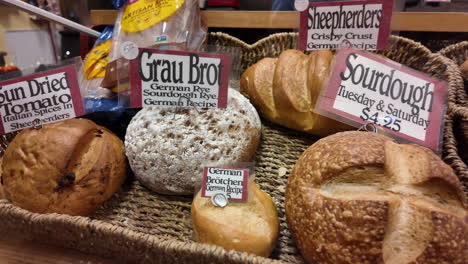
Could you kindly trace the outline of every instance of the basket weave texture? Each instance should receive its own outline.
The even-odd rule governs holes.
[[[0,233],[14,233],[18,237],[37,240],[56,245],[77,249],[83,252],[114,258],[127,263],[265,263],[304,263],[297,249],[286,224],[284,204],[284,194],[288,176],[296,161],[303,151],[319,138],[293,131],[263,121],[262,142],[256,156],[256,180],[261,188],[272,196],[277,207],[280,220],[280,235],[275,249],[269,259],[233,251],[228,252],[220,247],[193,242],[190,213],[191,197],[157,195],[142,186],[131,176],[121,190],[92,215],[88,217],[73,217],[65,215],[51,214],[42,215],[28,212],[12,205],[4,200],[0,201]],[[450,67],[451,61],[438,54],[433,54],[423,46],[410,40],[392,36],[388,50],[380,53],[394,60],[448,82],[450,86],[449,100],[456,100],[456,91],[462,85],[460,73],[456,67]],[[273,35],[252,45],[248,45],[237,39],[222,33],[211,33],[208,42],[213,45],[241,47],[241,71],[263,58],[278,56],[283,50],[296,47],[297,33],[283,33]],[[280,168],[286,168],[287,172],[284,176],[278,173]],[[444,154],[449,153],[451,146],[444,146]]]
[[[453,103],[449,105],[449,111],[452,124],[450,134],[453,134],[453,142],[449,143],[453,150],[450,157],[448,157],[454,168],[459,175],[467,181],[468,179],[468,99],[468,79],[464,79],[464,86],[459,87],[456,92],[456,99]],[[464,61],[468,60],[468,41],[464,41],[459,43],[451,45],[439,51],[440,54],[450,59],[459,67]]]

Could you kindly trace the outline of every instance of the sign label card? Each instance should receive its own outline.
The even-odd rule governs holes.
[[[334,68],[327,87],[322,92],[316,108],[317,112],[348,124],[361,126],[370,122],[382,128],[386,133],[430,148],[438,152],[440,146],[439,141],[443,128],[443,122],[446,106],[446,99],[448,88],[446,83],[431,78],[402,65],[379,56],[347,48],[340,50],[336,56]]]
[[[130,103],[131,107],[145,107],[152,106],[175,107],[216,108],[227,108],[227,100],[230,69],[231,65],[231,57],[228,55],[150,49],[139,49],[139,54],[137,58],[130,61],[130,76],[131,88]]]
[[[216,167],[205,167],[204,171],[202,187],[202,197],[209,198],[219,193],[223,194],[227,196],[228,200],[237,201],[247,201],[247,191],[249,174],[249,170],[247,169],[220,168]]]
[[[44,124],[70,119],[85,114],[76,71],[74,64],[63,67],[18,78],[0,82],[0,133],[4,134]]]
[[[304,11],[302,11],[300,17],[299,48],[303,50],[338,49],[343,46],[349,47],[362,50],[380,50],[385,48],[390,32],[390,24],[393,7],[393,0],[370,0],[368,1],[349,1],[327,2],[320,2],[310,3],[308,8]]]

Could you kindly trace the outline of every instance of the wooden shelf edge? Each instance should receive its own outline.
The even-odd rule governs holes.
[[[299,13],[292,11],[273,12],[271,11],[202,11],[203,18],[208,27],[227,28],[264,28],[287,29],[297,29],[299,26]],[[440,32],[468,32],[468,13],[460,12],[394,12],[391,24],[391,30],[396,31],[417,31]],[[91,10],[91,22],[95,25],[107,25],[114,24],[117,14],[117,10]]]

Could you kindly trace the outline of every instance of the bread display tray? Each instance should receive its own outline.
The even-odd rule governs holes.
[[[289,173],[302,152],[320,138],[279,127],[263,120],[262,141],[256,155],[256,183],[271,196],[276,204],[280,221],[280,234],[275,248],[269,259],[234,251],[226,251],[220,247],[193,242],[190,212],[192,197],[159,195],[144,188],[133,177],[129,177],[120,191],[89,217],[77,217],[55,214],[35,214],[14,206],[4,200],[0,200],[0,235],[13,234],[17,237],[74,249],[87,253],[120,260],[126,263],[259,263],[305,263],[294,243],[285,221],[284,195]],[[458,90],[463,88],[460,72],[450,60],[439,54],[433,54],[425,47],[408,39],[392,36],[387,50],[380,52],[389,58],[412,68],[449,82],[449,102],[455,102]],[[284,50],[296,47],[298,37],[296,33],[282,33],[273,35],[260,41],[253,45],[248,45],[237,39],[222,33],[210,33],[209,38],[209,45],[232,46],[241,48],[241,71],[264,57],[276,57]],[[450,108],[445,123],[443,159],[454,168],[458,176],[463,178],[466,187],[466,174],[460,173],[459,165],[453,157],[457,151],[454,141],[452,116]]]
[[[451,115],[450,118],[451,120],[449,125],[452,126],[450,134],[453,134],[452,142],[450,148],[458,151],[452,151],[446,160],[451,163],[457,174],[458,174],[465,180],[465,192],[466,190],[466,182],[468,178],[468,100],[468,79],[464,79],[464,86],[460,86],[456,91],[456,100],[450,102],[449,107]],[[451,45],[439,51],[440,54],[450,59],[458,66],[462,65],[468,58],[468,41],[464,41],[459,43]]]

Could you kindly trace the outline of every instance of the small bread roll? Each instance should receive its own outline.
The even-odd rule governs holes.
[[[244,203],[240,202],[232,202],[227,206],[223,208],[214,206],[209,198],[201,198],[201,192],[198,193],[193,201],[191,211],[195,239],[197,242],[211,244],[220,246],[227,250],[235,250],[254,254],[265,257],[268,257],[275,245],[278,236],[279,228],[279,222],[276,209],[274,203],[268,194],[260,190],[258,186],[250,180],[248,190],[248,201]]]
[[[97,125],[93,122],[85,119],[70,119],[68,120],[47,125],[39,129],[26,129],[19,133],[9,145],[4,155],[2,167],[3,171],[2,179],[5,197],[14,204],[30,211],[40,213],[58,213],[72,215],[88,215],[116,192],[123,182],[126,176],[127,168],[123,143],[119,138],[103,127]]]

